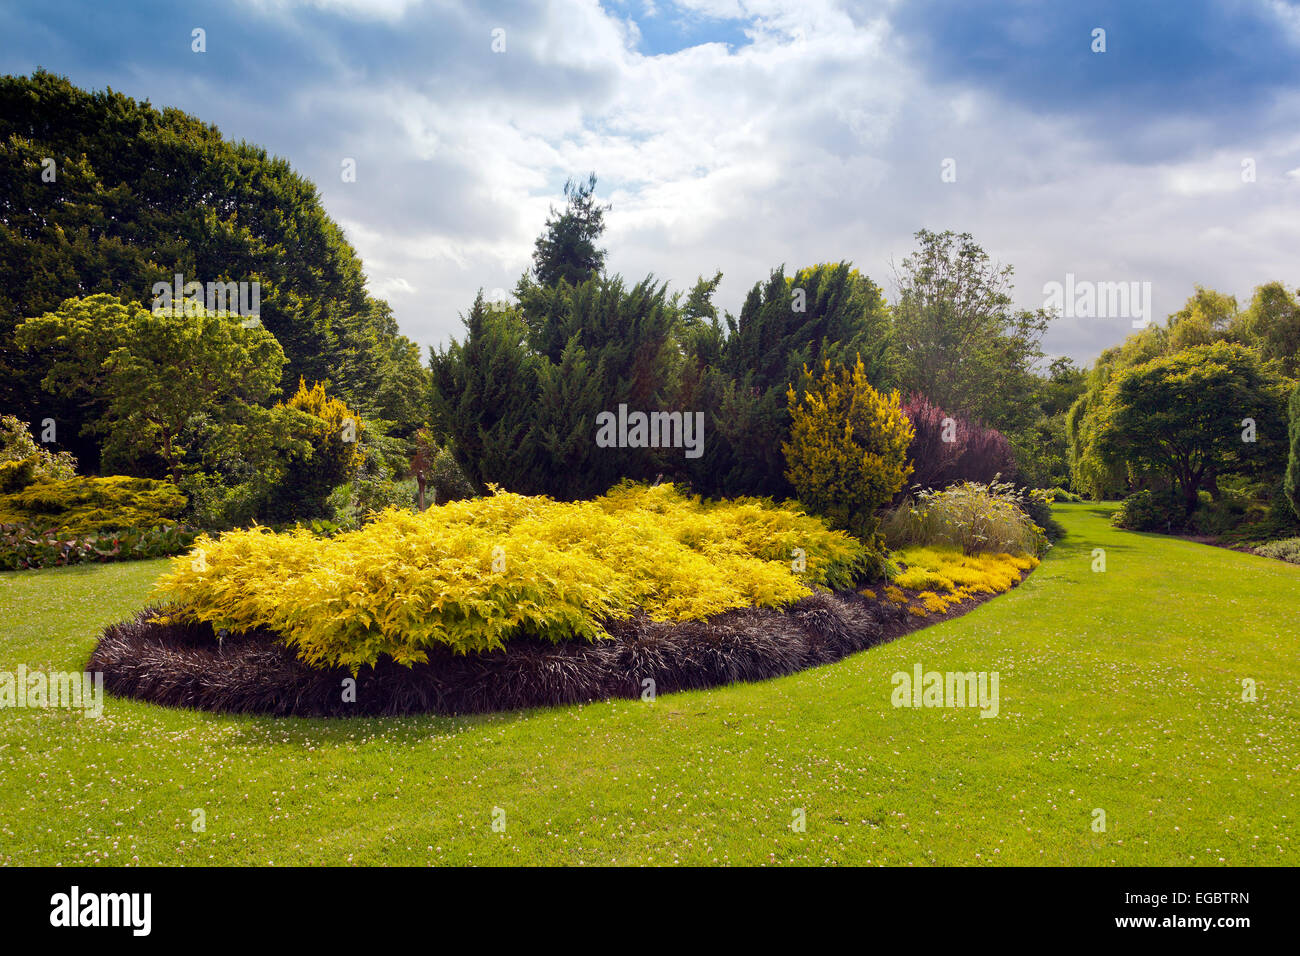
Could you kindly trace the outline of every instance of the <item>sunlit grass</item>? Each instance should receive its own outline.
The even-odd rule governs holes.
[[[1021,586],[965,615],[831,665],[770,682],[631,701],[473,718],[399,718],[338,721],[222,717],[111,699],[99,720],[59,711],[0,711],[0,862],[17,864],[744,863],[1296,864],[1295,817],[1300,804],[1300,567],[1252,555],[1109,527],[1109,506],[1074,504],[1055,508],[1069,534]],[[98,628],[139,608],[163,561],[0,574],[0,668],[77,669],[87,660]],[[894,709],[891,676],[918,663],[927,670],[999,671],[1000,715],[982,720],[977,709]],[[1092,830],[1094,808],[1106,811],[1106,832]],[[1093,572],[1094,548],[1105,549],[1105,572]],[[1242,701],[1245,678],[1255,681],[1257,701]],[[190,829],[196,808],[206,815],[206,832]],[[806,833],[790,828],[798,809],[806,814]],[[491,829],[496,808],[504,811],[505,831]]]

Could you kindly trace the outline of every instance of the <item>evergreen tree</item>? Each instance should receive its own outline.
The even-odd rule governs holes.
[[[757,494],[781,498],[793,495],[780,445],[789,434],[790,420],[786,397],[790,386],[802,387],[804,367],[821,368],[827,360],[839,365],[853,365],[861,358],[867,380],[880,387],[891,386],[895,377],[887,311],[880,288],[846,262],[808,267],[787,278],[782,267],[772,272],[766,284],[757,283],[748,294],[739,318],[726,316],[729,331],[716,368],[700,392],[715,402],[708,410],[714,431],[726,444],[712,464],[719,469],[701,476],[708,494]]]
[[[538,466],[536,435],[539,360],[527,344],[527,329],[514,310],[492,310],[480,291],[465,319],[465,338],[440,351],[431,349],[432,393],[432,418],[438,432],[449,440],[460,469],[481,493],[491,482],[513,492],[536,493],[542,491],[545,477]]]
[[[1285,492],[1297,515],[1300,516],[1300,384],[1291,394],[1289,401],[1289,456],[1284,481]]]
[[[575,286],[603,270],[605,251],[595,245],[604,231],[604,214],[611,206],[599,204],[594,197],[596,175],[593,171],[584,184],[567,180],[563,190],[568,205],[562,214],[552,207],[542,235],[536,240],[534,256],[534,275],[538,283],[544,287],[556,285],[563,280]]]

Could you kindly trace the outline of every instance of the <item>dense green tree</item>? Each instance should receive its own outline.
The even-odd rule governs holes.
[[[1112,496],[1125,490],[1130,482],[1126,470],[1098,456],[1096,440],[1104,405],[1103,396],[1112,381],[1127,370],[1192,346],[1231,341],[1254,349],[1271,369],[1292,378],[1300,367],[1300,315],[1296,301],[1280,282],[1258,286],[1248,309],[1239,312],[1235,298],[1198,285],[1181,310],[1171,314],[1163,324],[1153,324],[1128,336],[1123,343],[1103,351],[1086,376],[1086,387],[1066,415],[1066,431],[1073,487],[1098,498]]]
[[[1165,331],[1164,348],[1165,352],[1174,352],[1199,345],[1208,345],[1227,337],[1229,328],[1239,311],[1236,298],[1198,285],[1184,307],[1168,317]]]
[[[649,277],[629,289],[618,276],[594,276],[574,286],[532,287],[538,294],[526,296],[519,309],[491,309],[480,295],[467,318],[465,339],[433,355],[434,423],[447,436],[466,474],[481,487],[490,482],[512,490],[531,490],[567,499],[599,494],[622,477],[650,478],[664,468],[682,468],[683,450],[650,447],[603,447],[597,443],[597,415],[624,407],[629,412],[669,411],[673,400],[674,369],[680,360],[673,337],[677,314],[663,284]]]
[[[1285,440],[1285,380],[1266,369],[1254,349],[1223,341],[1163,355],[1121,372],[1110,384],[1103,397],[1095,439],[1097,455],[1104,461],[1120,462],[1134,474],[1155,473],[1179,491],[1188,517],[1196,507],[1200,489],[1231,473],[1263,478],[1271,469],[1276,476]]]
[[[514,309],[491,309],[480,291],[466,317],[464,338],[441,350],[430,349],[432,380],[432,419],[436,433],[448,439],[461,470],[481,493],[490,482],[520,493],[540,492],[542,481],[536,451],[536,429],[539,358],[529,347],[527,328]]]
[[[50,73],[38,71],[29,77],[0,76],[0,405],[30,421],[52,416],[62,424],[79,422],[80,407],[37,387],[46,373],[40,354],[14,350],[12,334],[23,319],[54,310],[64,299],[103,292],[151,306],[155,282],[172,283],[178,273],[187,281],[259,283],[261,323],[276,337],[286,357],[279,389],[291,390],[300,377],[332,383],[333,390],[362,407],[378,396],[391,400],[399,389],[385,386],[385,352],[404,346],[385,304],[366,295],[360,260],[321,206],[315,186],[260,148],[225,141],[216,128],[176,109],[159,110],[115,92],[87,92]],[[94,468],[98,448],[86,441],[72,444],[84,465]],[[389,408],[364,409],[394,420],[402,417]]]
[[[1227,330],[1227,335],[1234,340],[1257,346],[1265,359],[1276,362],[1284,375],[1300,379],[1300,293],[1291,294],[1281,282],[1272,282],[1257,287],[1249,307],[1233,319]]]
[[[947,410],[978,420],[1013,436],[1034,422],[1037,386],[1034,369],[1042,356],[1040,343],[1051,317],[1045,310],[1023,311],[1012,309],[1011,287],[1012,267],[995,265],[970,234],[936,233],[924,229],[915,234],[920,248],[903,262],[897,278],[899,291],[893,314],[902,390],[919,392]]]
[[[716,445],[691,470],[696,486],[711,495],[759,494],[781,498],[793,496],[780,446],[789,435],[790,419],[787,396],[790,386],[803,387],[803,368],[821,368],[827,360],[838,366],[853,366],[860,357],[868,381],[881,388],[892,386],[895,378],[887,309],[881,289],[847,262],[806,267],[787,277],[782,266],[751,288],[738,317],[728,314],[725,340],[703,324],[697,325],[688,343],[697,353],[689,357],[682,379],[701,400]],[[712,369],[702,380],[690,370],[706,364]]]
[[[1042,488],[1069,487],[1071,479],[1067,419],[1069,410],[1086,388],[1087,374],[1067,357],[1059,357],[1051,362],[1046,373],[1039,377],[1037,404],[1038,412],[1034,421],[1010,439],[1015,455],[1019,482],[1027,486]]]
[[[191,419],[201,415],[225,421],[239,421],[250,407],[266,401],[278,386],[285,356],[275,338],[263,327],[246,325],[236,314],[177,308],[150,311],[106,293],[65,301],[57,311],[26,320],[16,331],[17,342],[26,350],[42,355],[47,372],[41,383],[44,388],[96,411],[91,427],[107,436],[106,457],[136,471],[153,456],[160,459],[174,481],[178,480],[188,450],[181,439]]]
[[[1284,483],[1285,492],[1297,515],[1300,516],[1300,385],[1296,386],[1289,399],[1289,454]]]
[[[569,180],[564,187],[567,208],[560,214],[552,207],[543,232],[535,242],[533,275],[541,286],[552,286],[564,281],[575,286],[603,271],[605,251],[596,246],[605,228],[604,214],[611,206],[597,202],[594,195],[597,178],[593,171],[584,184]]]

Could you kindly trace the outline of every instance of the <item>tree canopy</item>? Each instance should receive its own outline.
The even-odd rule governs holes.
[[[1198,345],[1156,358],[1124,371],[1109,385],[1103,397],[1096,435],[1096,453],[1101,459],[1123,464],[1134,474],[1154,473],[1180,492],[1188,516],[1197,505],[1199,489],[1228,474],[1263,475],[1283,459],[1286,435],[1286,381],[1263,366],[1254,350],[1240,345],[1220,341],[1210,345]]]
[[[378,406],[394,394],[384,383],[394,375],[407,375],[418,392],[426,380],[400,359],[411,344],[399,335],[386,304],[367,294],[360,259],[322,207],[315,187],[281,160],[250,144],[225,141],[216,127],[176,109],[159,110],[113,91],[88,92],[51,73],[39,71],[28,77],[0,76],[0,405],[31,421],[54,416],[82,459],[93,465],[99,451],[92,440],[76,441],[79,408],[40,391],[40,355],[13,349],[13,332],[23,319],[56,310],[65,299],[104,293],[148,306],[154,283],[175,281],[260,283],[260,323],[276,337],[286,358],[278,388],[291,390],[300,377],[327,382],[363,410],[396,421],[402,410]]]

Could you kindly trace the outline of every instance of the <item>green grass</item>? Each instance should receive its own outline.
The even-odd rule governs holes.
[[[1068,534],[1023,585],[968,614],[835,664],[771,682],[665,696],[653,704],[629,701],[465,719],[413,718],[336,721],[223,717],[110,699],[100,719],[60,711],[0,710],[0,864],[836,863],[1294,865],[1300,765],[1300,567],[1225,549],[1111,529],[1108,506],[1084,503],[1055,508]],[[0,668],[80,669],[90,653],[97,629],[141,606],[162,561],[0,574]],[[983,720],[976,709],[894,709],[890,676],[919,662],[927,669],[1000,672],[1000,715]],[[1242,701],[1242,678],[1256,680],[1258,701]],[[1106,572],[1091,571],[1095,547],[1106,550]],[[1092,831],[1094,807],[1106,811],[1107,831]],[[191,832],[194,809],[206,813],[206,832]],[[505,811],[505,832],[492,831],[494,807]],[[789,827],[797,809],[806,812],[806,833]]]

